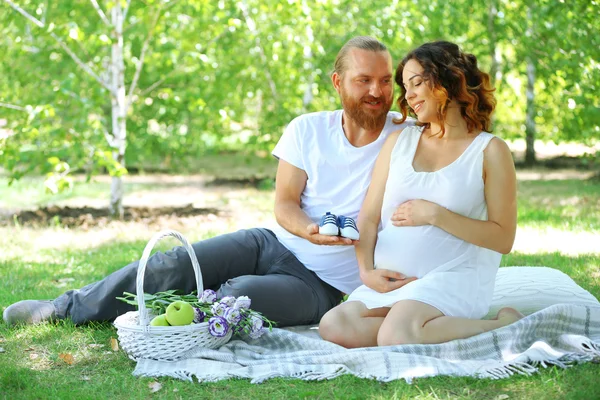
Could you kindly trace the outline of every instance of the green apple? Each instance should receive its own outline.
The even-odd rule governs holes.
[[[170,326],[170,325],[166,318],[166,314],[162,314],[160,315],[155,317],[151,320],[150,325],[153,326]]]
[[[174,326],[178,326],[187,325],[191,324],[194,318],[194,310],[192,306],[188,303],[180,300],[172,303],[167,307],[166,312],[166,319],[170,325]]]

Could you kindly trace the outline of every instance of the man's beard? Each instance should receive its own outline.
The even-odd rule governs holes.
[[[347,95],[342,85],[340,92],[340,96],[344,111],[348,117],[365,130],[372,131],[378,129],[382,129],[386,122],[387,116],[392,104],[391,99],[388,99],[382,96],[378,98],[368,95],[357,100]],[[364,109],[363,104],[367,101],[380,101],[383,103],[383,107],[379,110],[374,110]]]

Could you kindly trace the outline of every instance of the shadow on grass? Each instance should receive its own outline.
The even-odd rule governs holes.
[[[76,208],[68,207],[49,206],[51,207],[43,207],[33,211],[20,211],[4,218],[0,218],[0,226],[10,226],[16,223],[20,225],[38,227],[42,227],[59,224],[64,227],[74,228],[75,227],[82,227],[87,229],[94,226],[107,226],[112,220],[108,208],[78,207]],[[198,208],[191,204],[181,207],[124,207],[124,213],[123,222],[134,221],[144,221],[151,222],[163,216],[178,217],[186,217],[213,214],[220,214],[221,210],[214,208]]]
[[[0,282],[0,307],[24,299],[44,299],[55,298],[69,289],[76,289],[103,278],[109,274],[140,258],[146,241],[122,241],[107,244],[98,247],[82,250],[59,251],[51,249],[40,252],[39,256],[42,260],[53,259],[52,264],[45,261],[36,262],[31,260],[24,262],[17,256],[10,258],[0,259],[0,274],[3,278]],[[162,251],[169,249],[168,243],[162,243],[155,248]]]
[[[520,181],[518,193],[518,222],[520,226],[530,224],[547,226],[569,230],[600,230],[600,185],[592,181],[572,180],[552,181]]]

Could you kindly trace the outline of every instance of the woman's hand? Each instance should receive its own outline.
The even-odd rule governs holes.
[[[375,269],[363,272],[360,275],[361,279],[366,286],[380,293],[386,293],[397,289],[417,279],[416,277],[407,277],[399,272],[383,269]]]
[[[411,226],[434,225],[437,217],[443,208],[437,204],[424,200],[417,199],[415,200],[410,200],[403,203],[398,207],[390,218],[394,226]]]

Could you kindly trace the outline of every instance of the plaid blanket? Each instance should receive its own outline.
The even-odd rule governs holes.
[[[590,361],[600,362],[600,307],[558,304],[535,313],[509,326],[469,338],[436,345],[410,345],[349,349],[312,337],[308,337],[285,329],[274,329],[256,340],[233,340],[216,350],[198,348],[186,359],[174,362],[162,362],[144,359],[139,360],[133,374],[137,376],[168,376],[191,381],[194,376],[201,382],[222,380],[234,377],[250,379],[252,383],[259,383],[271,378],[286,377],[307,380],[330,379],[345,374],[382,381],[404,379],[409,382],[414,378],[440,375],[471,376],[487,378],[504,378],[516,374],[530,374],[550,365],[565,367],[574,363]]]

